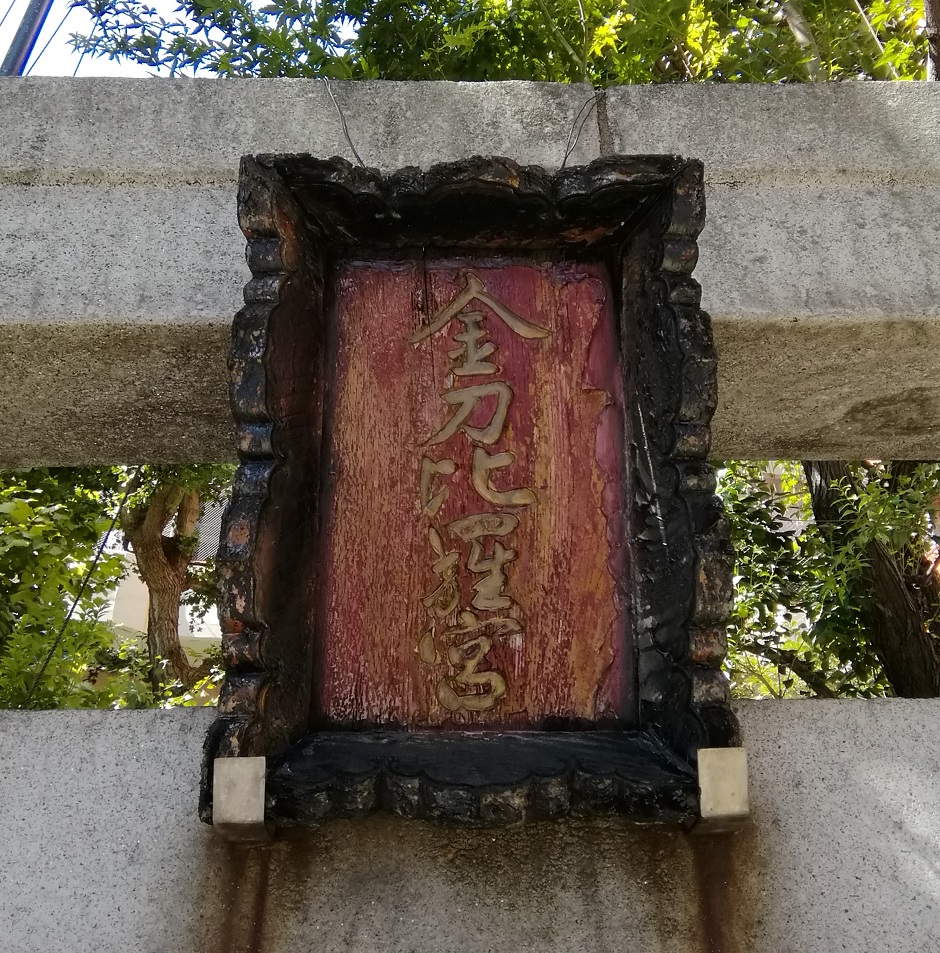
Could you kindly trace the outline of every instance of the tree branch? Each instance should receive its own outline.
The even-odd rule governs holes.
[[[817,42],[810,26],[796,0],[784,0],[781,4],[786,20],[791,32],[801,48],[812,53],[806,64],[807,73],[811,82],[817,82],[825,80]]]
[[[824,674],[814,668],[812,664],[803,659],[794,650],[786,650],[754,641],[738,643],[739,649],[761,657],[774,664],[788,669],[810,687],[816,697],[833,699],[839,696],[828,686]]]
[[[882,663],[888,680],[897,695],[903,697],[940,697],[940,651],[936,642],[927,630],[924,612],[912,595],[902,565],[880,542],[872,541],[865,546],[862,556],[857,591],[850,593],[858,604],[866,635]],[[840,482],[851,481],[851,471],[846,463],[839,461],[804,461],[816,525],[831,548],[847,546],[840,507],[841,496],[835,488]]]
[[[577,52],[572,46],[563,33],[555,20],[552,16],[544,0],[537,0],[538,5],[550,28],[557,37],[564,48],[578,67],[582,75],[583,82],[590,83],[589,73],[586,60],[579,56]]]
[[[925,26],[925,33],[928,43],[927,72],[927,79],[933,81],[940,80],[940,0],[924,0]]]
[[[177,509],[176,528],[176,535],[182,537],[191,537],[196,530],[200,513],[200,493],[191,490],[185,492]]]
[[[878,50],[880,55],[884,55],[884,47],[865,11],[858,0],[853,0],[854,3],[874,42]],[[892,63],[889,62],[887,65],[892,78],[896,80],[900,77]]]

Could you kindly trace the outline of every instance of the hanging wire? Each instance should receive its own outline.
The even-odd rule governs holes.
[[[102,8],[100,12],[94,17],[91,31],[88,37],[89,44],[94,37],[105,13],[105,8]],[[79,69],[88,51],[87,46],[82,49],[81,54],[73,72],[72,77],[76,77]]]
[[[92,29],[88,37],[89,44],[94,37],[100,23],[104,10],[95,17],[93,22]],[[83,60],[88,51],[88,47],[87,46],[82,49],[81,54],[73,72],[72,77],[76,77]]]
[[[594,111],[597,107],[599,92],[595,91],[594,95],[584,103],[573,119],[572,125],[567,138],[566,148],[561,166],[563,170],[568,160],[576,148],[584,127]],[[574,132],[577,125],[577,133]]]
[[[567,139],[565,151],[561,165],[561,169],[565,168],[568,160],[576,148],[582,134],[584,127],[597,107],[600,90],[596,92],[584,103],[574,117]],[[334,95],[329,80],[325,77],[319,77],[324,85],[339,118],[344,136],[353,154],[361,167],[366,167],[350,135],[345,116]]]
[[[339,118],[344,136],[360,166],[366,169],[365,165],[351,138],[343,112],[336,100],[332,91],[329,81],[326,77],[319,77],[325,86]]]
[[[19,708],[27,708],[52,658],[61,642],[67,627],[99,563],[110,535],[113,531],[135,483],[135,477],[139,471],[138,467],[128,476],[124,492],[115,510],[114,515],[107,530],[100,540],[95,556],[84,577],[77,593],[32,685],[29,690],[23,703]]]
[[[29,75],[40,59],[46,51],[53,40],[60,30],[71,13],[73,8],[69,4],[64,15],[40,51],[38,55],[34,57],[28,67],[25,71],[24,75]]]
[[[2,18],[0,18],[0,28],[2,28],[3,24],[9,16],[13,9],[17,1],[18,0],[11,0],[11,1],[7,9]]]

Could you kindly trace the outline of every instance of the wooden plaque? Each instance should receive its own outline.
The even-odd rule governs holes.
[[[336,726],[469,727],[540,728],[547,722],[570,724],[636,719],[623,617],[615,580],[621,573],[622,418],[610,283],[602,267],[587,262],[426,260],[352,261],[338,266],[331,317],[337,329],[322,564],[326,574],[314,707],[316,723]]]
[[[233,330],[232,393],[242,460],[221,540],[223,646],[228,672],[206,758],[267,755],[270,821],[289,825],[384,808],[400,814],[497,825],[573,811],[616,810],[636,817],[683,817],[695,811],[695,750],[737,741],[721,664],[733,561],[706,457],[715,392],[715,359],[697,285],[690,277],[704,215],[701,164],[671,157],[611,158],[556,174],[485,158],[387,176],[340,161],[280,156],[243,159],[238,207],[253,276]],[[211,772],[205,772],[202,814],[211,819]]]

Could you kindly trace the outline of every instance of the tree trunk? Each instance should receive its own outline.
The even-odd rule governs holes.
[[[940,697],[940,655],[935,638],[928,630],[926,607],[914,594],[918,582],[905,576],[901,562],[880,543],[873,541],[866,546],[862,582],[865,591],[856,593],[867,635],[884,668],[886,676],[896,694],[902,697]],[[837,461],[804,461],[803,465],[809,486],[816,524],[826,538],[837,546],[842,540],[842,517],[838,503],[840,496],[834,488],[842,481],[852,481],[851,471],[846,463]]]
[[[191,667],[179,640],[178,623],[182,589],[174,578],[156,580],[152,578],[148,581],[149,601],[147,642],[151,663],[151,683],[155,692],[159,692],[165,682],[181,681],[188,686]],[[159,658],[162,664],[155,664]]]
[[[925,22],[925,32],[928,43],[927,70],[927,79],[935,81],[940,79],[940,0],[925,0],[924,4]]]
[[[132,545],[141,577],[147,586],[149,594],[148,628],[147,641],[151,664],[150,678],[154,691],[158,693],[165,684],[178,681],[188,688],[206,673],[204,666],[192,666],[180,642],[178,629],[181,598],[187,587],[189,565],[192,554],[192,541],[199,515],[200,495],[172,481],[158,486],[145,501],[126,508],[121,515],[122,530]],[[171,536],[163,536],[164,529],[175,518],[175,533]]]

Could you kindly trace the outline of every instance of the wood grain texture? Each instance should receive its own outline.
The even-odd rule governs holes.
[[[619,366],[609,279],[602,265],[566,262],[519,263],[464,259],[422,262],[349,262],[336,275],[332,326],[339,329],[334,364],[328,515],[323,531],[325,578],[317,664],[314,724],[525,728],[631,718],[625,615],[616,598],[615,574],[620,574],[622,423]],[[551,333],[522,337],[483,300],[473,300],[436,333],[410,341],[467,286],[473,276],[490,296],[529,324]],[[473,363],[459,339],[468,312],[477,350],[492,342],[496,350]],[[452,525],[476,514],[488,514],[491,534],[468,539],[470,523]],[[448,631],[460,626],[462,610],[472,612],[483,628],[463,635]],[[474,402],[458,394],[468,387],[487,394]],[[461,428],[453,427],[465,406],[475,408]],[[443,583],[434,612],[424,602]],[[479,571],[495,556],[499,573]],[[500,428],[500,399],[510,397]],[[480,462],[501,464],[483,474]],[[422,499],[422,465],[428,470]]]

